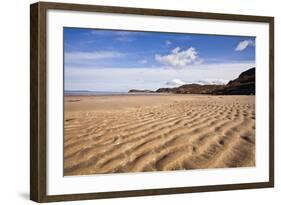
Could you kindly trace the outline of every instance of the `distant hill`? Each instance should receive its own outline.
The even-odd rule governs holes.
[[[160,88],[156,90],[156,92],[161,93],[165,93],[186,94],[203,94],[224,95],[255,95],[255,68],[253,68],[241,73],[236,79],[229,81],[227,85],[210,85],[190,84],[186,84],[179,87],[173,88]]]
[[[212,94],[213,91],[218,89],[222,89],[223,87],[223,85],[209,85],[191,84],[186,84],[179,87],[173,88],[160,88],[155,92],[164,92],[180,94]]]
[[[255,68],[251,68],[251,69],[241,73],[238,78],[237,78],[233,80],[229,81],[229,83],[222,88],[214,91],[213,94],[230,95],[255,95]]]
[[[136,89],[132,89],[127,92],[132,93],[154,93],[154,91],[148,90],[140,90]]]

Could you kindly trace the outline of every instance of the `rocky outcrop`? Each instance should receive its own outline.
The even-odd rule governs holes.
[[[187,84],[176,88],[161,88],[155,91],[158,92],[165,92],[179,94],[212,94],[213,91],[217,89],[219,89],[223,87],[223,85],[209,85],[191,84]]]
[[[148,90],[140,90],[136,89],[132,89],[127,92],[132,93],[154,93],[154,91]]]
[[[212,94],[223,95],[255,95],[255,68],[251,68],[251,69],[241,73],[238,78],[237,78],[233,80],[229,81],[229,83],[222,88],[220,89],[215,90]]]
[[[241,73],[237,78],[228,82],[228,84],[224,85],[210,85],[190,84],[182,85],[182,86],[174,88],[160,88],[156,90],[156,92],[161,93],[165,93],[186,94],[203,94],[224,95],[255,95],[255,68],[253,68]]]

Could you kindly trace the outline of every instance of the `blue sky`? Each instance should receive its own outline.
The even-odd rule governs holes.
[[[88,29],[70,28],[64,28],[64,51],[65,61],[64,65],[65,73],[65,90],[72,90],[116,91],[122,91],[126,92],[130,89],[149,89],[154,90],[160,87],[173,87],[188,83],[199,83],[203,84],[220,83],[226,83],[230,80],[236,78],[242,71],[246,70],[255,65],[255,37],[188,34],[149,32],[140,32],[109,30]]]

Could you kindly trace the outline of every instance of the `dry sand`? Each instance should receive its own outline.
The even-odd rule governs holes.
[[[141,96],[65,96],[64,141],[64,175],[83,175],[101,173],[115,173],[172,170],[194,169],[255,166],[255,96],[218,96],[196,95],[155,95]]]

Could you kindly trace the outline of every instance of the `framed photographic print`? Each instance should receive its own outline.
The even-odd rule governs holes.
[[[270,17],[133,8],[39,2],[31,5],[30,34],[31,90],[30,183],[31,200],[43,202],[184,193],[274,187],[274,18]]]

